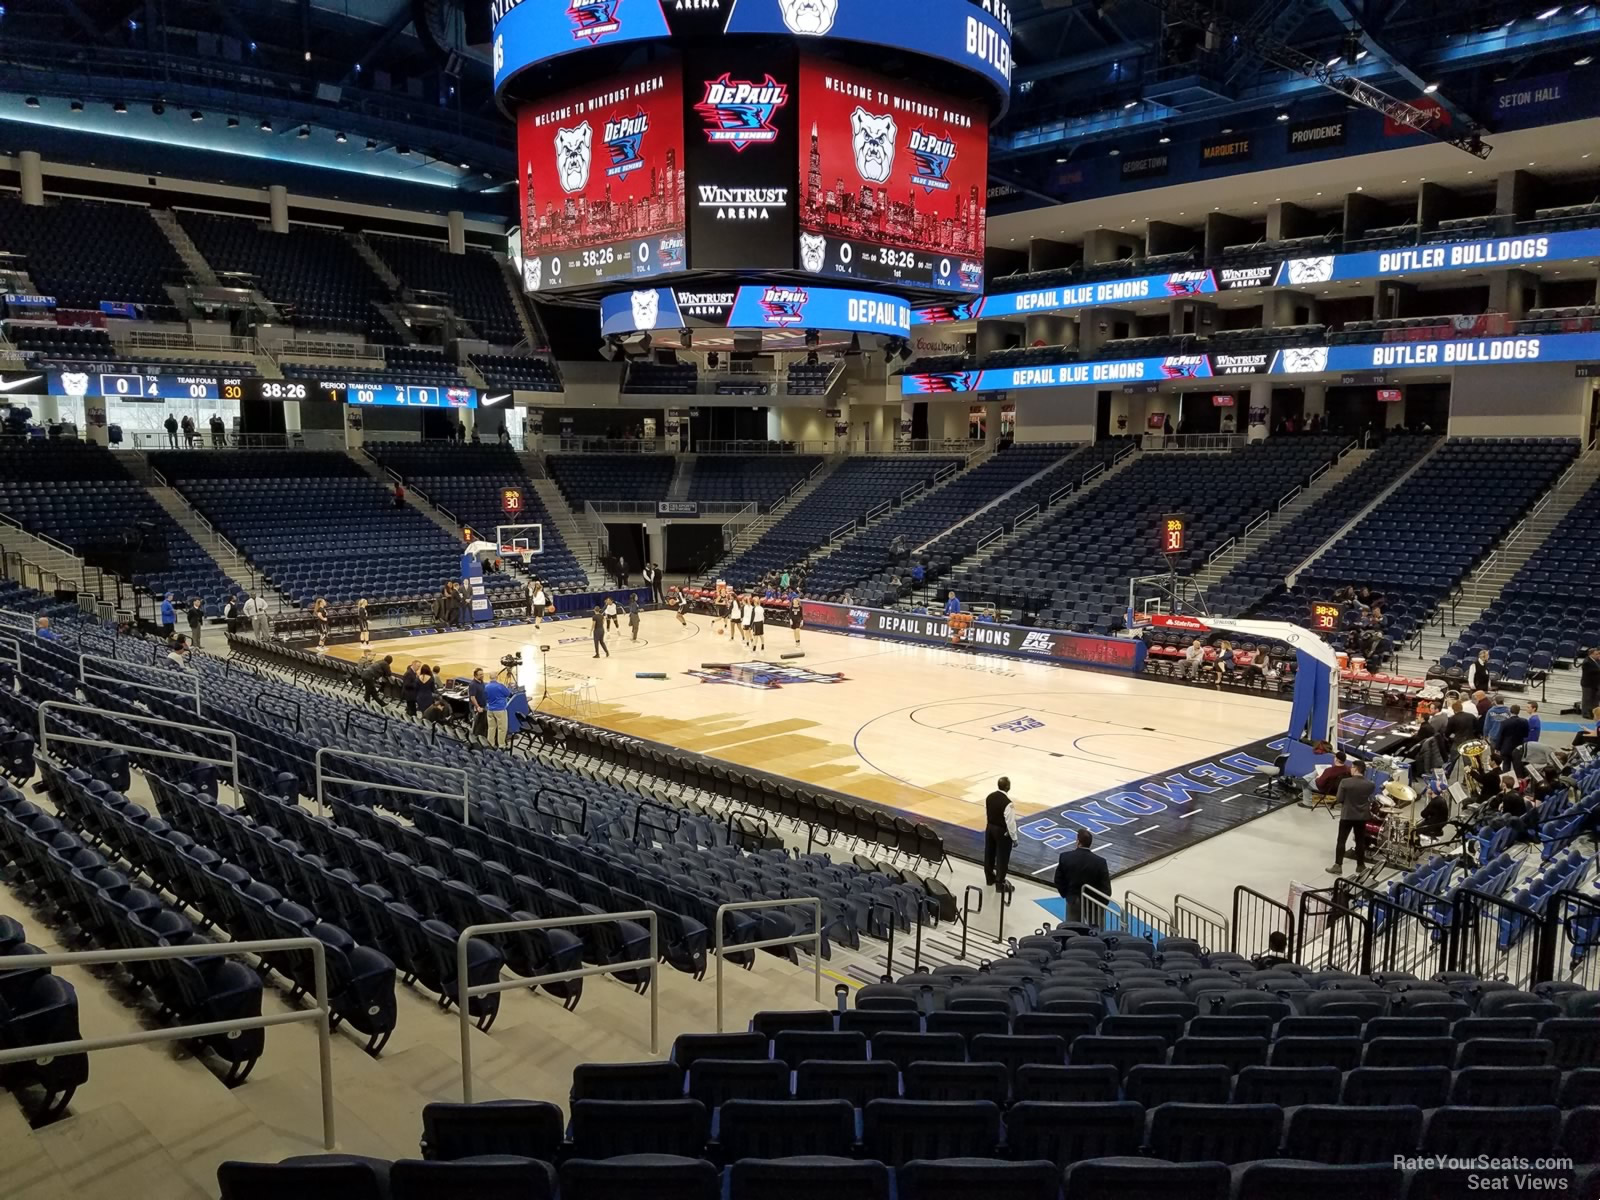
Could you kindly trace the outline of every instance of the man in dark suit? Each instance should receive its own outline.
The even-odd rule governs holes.
[[[1371,818],[1376,788],[1374,783],[1365,777],[1365,762],[1355,758],[1351,763],[1351,774],[1340,781],[1336,795],[1340,808],[1339,823],[1334,864],[1327,868],[1329,874],[1341,875],[1347,841],[1353,831],[1355,840],[1354,854],[1358,873],[1365,868],[1366,833],[1365,825]]]
[[[1580,677],[1581,697],[1579,705],[1579,716],[1586,720],[1593,717],[1595,708],[1600,706],[1600,647],[1591,647],[1580,663]]]
[[[1509,768],[1511,764],[1521,761],[1523,747],[1529,741],[1530,725],[1527,719],[1521,715],[1521,705],[1512,704],[1506,719],[1501,722],[1494,748],[1501,762]]]
[[[985,882],[1003,891],[1011,887],[1006,879],[1010,856],[1018,836],[1014,807],[1009,796],[1010,782],[1008,777],[999,777],[996,788],[985,799],[986,817],[984,856]]]
[[[1077,835],[1077,844],[1074,849],[1062,852],[1059,858],[1054,880],[1056,889],[1066,902],[1067,921],[1078,921],[1082,919],[1082,887],[1089,886],[1108,898],[1111,893],[1109,869],[1105,859],[1090,850],[1094,836],[1087,830],[1080,830]]]
[[[1477,736],[1479,725],[1479,720],[1475,708],[1469,708],[1459,700],[1453,702],[1451,714],[1445,724],[1445,736],[1449,743],[1452,751],[1464,741]]]

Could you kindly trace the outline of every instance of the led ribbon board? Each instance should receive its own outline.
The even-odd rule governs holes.
[[[679,328],[782,329],[821,329],[903,336],[910,330],[911,306],[905,299],[869,292],[812,286],[804,283],[744,284],[727,288],[647,288],[607,295],[601,301],[601,331],[604,336],[662,330],[676,332]]]

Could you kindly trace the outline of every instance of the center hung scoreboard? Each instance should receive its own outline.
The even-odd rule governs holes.
[[[657,280],[677,273],[753,271],[976,297],[982,292],[989,122],[1001,116],[1009,96],[1011,17],[1003,0],[748,0],[669,4],[644,0],[502,0],[493,6],[495,79],[500,106],[516,121],[521,224],[511,246],[526,292],[543,294]]]

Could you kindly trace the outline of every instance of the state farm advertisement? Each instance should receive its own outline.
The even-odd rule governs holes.
[[[523,107],[518,114],[518,149],[522,198],[525,286],[531,291],[590,282],[596,279],[680,270],[684,267],[685,191],[683,168],[683,96],[681,70],[675,63],[618,76]]]
[[[981,288],[986,207],[987,127],[984,111],[977,104],[855,68],[807,57],[800,66],[800,259],[805,270],[976,290]]]

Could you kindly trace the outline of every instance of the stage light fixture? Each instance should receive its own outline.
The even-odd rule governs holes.
[[[127,109],[125,102],[118,101],[113,104],[112,110],[115,114],[122,115],[126,115]]]
[[[374,139],[368,138],[365,144],[365,149],[370,152],[377,150],[377,143]]]
[[[1433,94],[1438,90],[1439,84],[1436,82],[1430,82],[1422,88],[1423,93],[1429,95]]]
[[[151,104],[151,111],[154,116],[163,116],[166,112],[164,103],[158,101]]]
[[[192,123],[198,123],[204,121],[204,114],[198,110],[192,110],[188,116]]]
[[[272,125],[269,119],[264,118],[260,122],[258,127],[261,132],[270,133],[272,132]]]
[[[1158,140],[1158,144],[1165,145],[1170,144],[1171,140],[1171,136],[1163,134]]]
[[[69,104],[70,111],[76,113],[80,113],[84,111],[84,103],[79,100],[72,100]]]
[[[297,139],[303,140],[307,139],[312,135],[309,126],[302,126],[297,133]]]
[[[406,146],[396,146],[396,152],[399,156],[404,157],[410,156],[411,152],[410,148]]]
[[[40,102],[37,97],[31,96],[24,99],[25,106],[31,109],[36,109],[40,107]]]
[[[226,120],[226,127],[230,129],[238,128],[240,124],[239,118],[230,115]]]
[[[1286,122],[1290,119],[1289,114],[1286,110],[1280,110],[1276,115],[1276,120],[1280,122]]]
[[[347,135],[341,131],[335,134],[334,141],[338,144],[345,144],[348,140]]]

